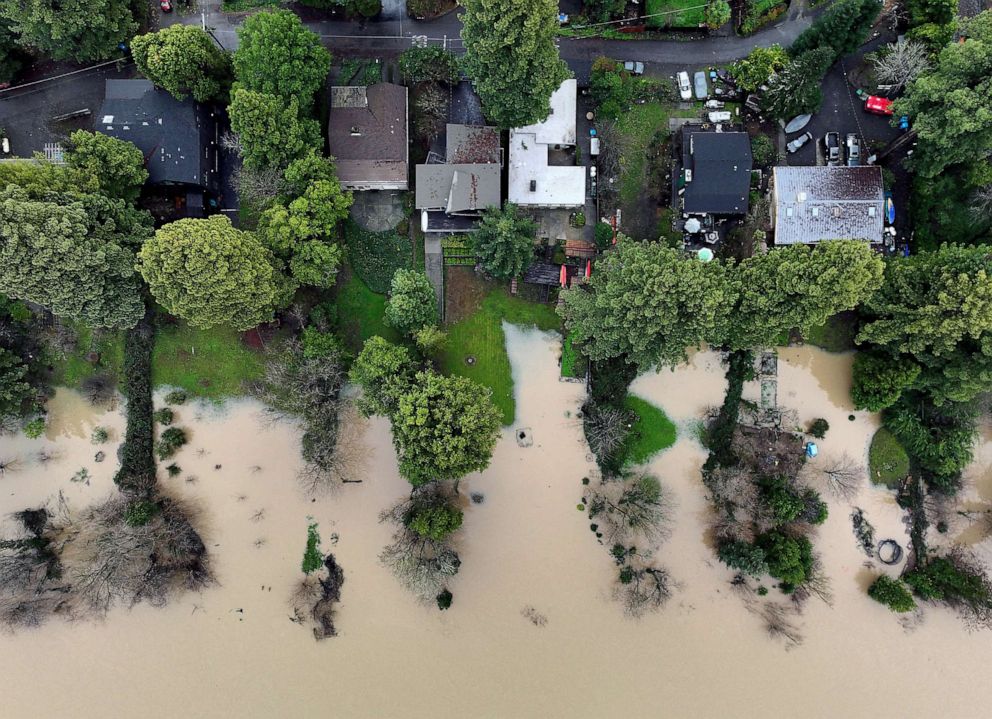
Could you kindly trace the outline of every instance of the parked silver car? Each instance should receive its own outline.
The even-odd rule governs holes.
[[[860,151],[861,147],[860,138],[855,134],[851,133],[846,136],[847,158],[847,165],[852,167],[861,165]]]
[[[811,133],[806,132],[795,138],[787,144],[786,148],[789,153],[794,153],[803,147],[806,143],[812,139]]]
[[[695,97],[700,100],[705,100],[708,96],[708,87],[705,72],[700,71],[695,73],[694,78]]]
[[[692,90],[688,73],[684,71],[680,71],[677,75],[677,80],[679,88],[680,96],[682,100],[692,100]]]
[[[644,63],[639,61],[626,61],[624,64],[624,69],[631,74],[636,76],[643,75],[644,71]]]

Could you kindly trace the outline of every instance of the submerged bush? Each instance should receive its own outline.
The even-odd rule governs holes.
[[[142,500],[129,505],[125,511],[124,516],[124,520],[127,525],[133,527],[137,527],[146,525],[158,511],[157,505],[150,501]]]
[[[869,597],[889,607],[892,611],[900,613],[911,611],[917,607],[911,593],[904,583],[886,576],[882,575],[869,587],[868,592]]]
[[[813,563],[812,545],[806,537],[793,538],[778,531],[770,531],[758,537],[755,544],[764,550],[768,564],[768,573],[781,581],[780,587],[784,593],[791,593],[797,585],[804,583],[809,576]]]
[[[174,419],[174,413],[172,409],[168,407],[164,407],[154,412],[153,417],[154,421],[165,426],[171,425]]]
[[[184,405],[188,398],[187,393],[183,390],[175,390],[165,395],[164,400],[166,404],[173,405]]]
[[[161,460],[171,457],[176,451],[187,443],[187,437],[185,431],[177,427],[168,427],[162,434],[155,448],[156,456]]]
[[[756,577],[760,576],[768,572],[768,567],[764,550],[747,542],[734,540],[721,543],[718,550],[718,557],[723,563],[732,568]]]
[[[823,418],[817,418],[810,424],[809,433],[814,437],[820,439],[824,438],[829,428],[829,424],[827,420]]]

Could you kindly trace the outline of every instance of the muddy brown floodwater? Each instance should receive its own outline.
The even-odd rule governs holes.
[[[691,429],[706,408],[723,400],[723,370],[713,352],[696,352],[687,368],[639,377],[631,390],[664,408],[680,425],[680,440],[651,464],[678,499],[675,527],[658,554],[679,587],[663,611],[635,622],[625,618],[610,594],[615,568],[577,508],[583,476],[595,472],[577,418],[582,386],[557,381],[558,336],[508,327],[506,333],[516,386],[517,426],[533,429],[534,446],[520,447],[507,427],[488,471],[467,477],[461,492],[482,492],[484,504],[468,504],[458,543],[464,565],[452,585],[454,604],[446,613],[417,604],[376,560],[391,533],[377,515],[408,491],[398,473],[387,422],[373,418],[361,432],[366,460],[364,481],[312,502],[297,487],[299,428],[260,422],[260,405],[244,399],[219,407],[188,405],[177,409],[177,424],[190,429],[191,441],[176,457],[183,474],[161,481],[172,491],[199,503],[204,538],[212,552],[219,585],[198,595],[186,595],[165,608],[114,609],[102,623],[52,623],[1,638],[2,717],[482,717],[823,716],[985,716],[992,690],[981,678],[992,660],[992,642],[987,634],[967,634],[948,612],[931,607],[908,630],[883,607],[865,598],[865,585],[874,574],[851,534],[849,504],[830,499],[830,516],[816,540],[835,593],[833,607],[812,600],[798,619],[805,643],[790,651],[766,636],[759,620],[728,587],[730,572],[716,562],[706,542],[708,510],[698,470],[705,456]],[[44,467],[30,463],[0,479],[0,510],[4,515],[65,491],[73,504],[95,502],[111,491],[112,459],[96,466],[88,434],[96,423],[112,427],[116,443],[123,422],[117,413],[97,417],[71,393],[61,391],[52,403],[53,429],[46,439],[3,438],[3,453],[28,457],[42,447],[57,447],[63,455]],[[819,459],[846,452],[863,463],[877,418],[860,412],[851,423],[847,395],[851,358],[803,348],[781,352],[778,401],[798,410],[801,423],[822,415],[831,425]],[[288,593],[298,575],[309,515],[319,522],[325,549],[334,552],[346,575],[337,622],[340,636],[320,643],[289,619]],[[856,501],[882,536],[907,539],[890,492],[866,484]],[[990,494],[987,441],[972,476],[979,499]],[[68,481],[81,465],[92,470],[89,486]]]

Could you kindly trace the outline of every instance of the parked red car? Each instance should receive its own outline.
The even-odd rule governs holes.
[[[893,101],[889,99],[876,96],[867,96],[865,103],[865,110],[870,113],[889,116],[893,115]]]

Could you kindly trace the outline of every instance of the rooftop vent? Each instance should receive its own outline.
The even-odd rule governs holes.
[[[799,203],[800,202],[805,202],[807,198],[807,193],[805,192],[799,192],[797,198]]]
[[[530,192],[536,192],[536,187],[537,185],[536,180],[531,180],[529,184],[529,188]]]
[[[869,206],[868,209],[868,216],[873,218],[876,214],[876,208],[873,206]]]
[[[791,217],[794,215],[794,211],[792,207],[787,207],[786,212],[787,217]]]
[[[350,129],[350,135],[353,136],[359,136],[362,134],[357,126],[352,126]]]
[[[811,213],[813,217],[818,217],[819,215],[819,208],[817,207],[812,207],[811,209]]]

